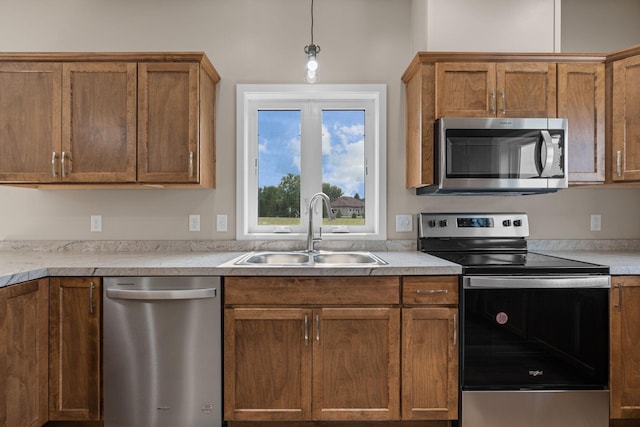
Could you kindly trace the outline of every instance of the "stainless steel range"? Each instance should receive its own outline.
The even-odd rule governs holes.
[[[418,246],[420,250],[462,265],[460,311],[461,315],[460,382],[460,426],[465,427],[565,427],[569,425],[596,427],[607,427],[609,423],[608,367],[609,363],[609,322],[608,305],[610,281],[609,267],[529,252],[525,238],[529,236],[528,217],[522,213],[485,213],[467,214],[420,214]]]

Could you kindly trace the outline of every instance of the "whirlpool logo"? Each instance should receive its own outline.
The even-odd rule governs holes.
[[[541,370],[531,370],[527,373],[531,376],[536,377],[544,375],[544,372]]]

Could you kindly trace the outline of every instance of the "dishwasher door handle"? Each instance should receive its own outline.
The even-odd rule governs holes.
[[[107,289],[106,292],[106,297],[113,299],[142,300],[177,300],[198,299],[215,298],[217,295],[217,288],[206,288],[204,289],[168,290],[137,290]]]

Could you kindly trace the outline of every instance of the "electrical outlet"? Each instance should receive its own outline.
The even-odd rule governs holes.
[[[410,215],[396,215],[396,232],[410,232],[413,230],[412,221],[412,216]]]
[[[226,232],[227,230],[227,215],[217,215],[216,218],[216,231],[219,232]]]
[[[102,232],[102,216],[100,215],[91,215],[90,220],[90,231],[93,232]]]
[[[602,222],[601,221],[601,215],[599,214],[592,214],[590,217],[590,230],[593,231],[601,231]]]
[[[189,215],[189,231],[194,232],[199,232],[200,230],[200,215]]]

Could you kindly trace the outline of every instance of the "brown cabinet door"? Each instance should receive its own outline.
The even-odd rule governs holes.
[[[61,142],[61,107],[62,65],[58,63],[0,63],[0,182],[59,182],[59,161]]]
[[[138,110],[138,181],[145,183],[197,183],[199,178],[199,106],[198,102],[199,84],[199,68],[197,63],[139,63]]]
[[[439,307],[429,307],[427,308],[411,308],[403,309],[402,331],[403,349],[402,365],[403,369],[402,396],[403,420],[447,420],[458,419],[458,353],[457,308]]]
[[[82,278],[50,278],[50,365],[49,382],[50,386],[49,405],[49,420],[99,420],[101,403],[101,339],[100,324],[101,302],[101,278]]]
[[[136,71],[137,67],[135,63],[65,63],[63,67],[62,132],[61,174],[63,182],[102,183],[136,182]]]
[[[48,283],[46,278],[8,287],[0,291],[0,336],[2,340],[0,347],[0,398],[0,426],[41,427],[48,419],[47,403],[48,397]]]
[[[419,70],[406,83],[406,175],[405,184],[407,188],[414,188],[434,183],[434,160],[433,155],[434,133],[433,126],[427,125],[435,120],[435,66],[431,64],[419,65]]]
[[[302,309],[236,308],[225,310],[224,341],[225,420],[246,421],[256,420],[265,421],[292,421],[309,420],[311,416],[311,310]]]
[[[400,344],[399,340],[400,322],[399,309],[391,308],[325,308],[314,311],[313,344],[313,420],[399,420],[399,372]]]
[[[488,117],[496,115],[496,67],[495,63],[472,62],[468,63],[462,62],[455,62],[451,63],[436,63],[436,118],[445,117]],[[423,125],[431,126],[431,122]]]
[[[558,83],[557,94],[558,118],[568,118],[569,152],[568,166],[569,170],[569,181],[573,183],[594,183],[605,182],[605,73],[604,64],[558,64]]]
[[[526,63],[500,63],[496,64],[497,102],[497,117],[556,117],[556,63],[548,63],[524,62]]]
[[[610,338],[611,342],[610,379],[610,414],[611,418],[640,418],[640,276],[623,276],[621,277],[612,277],[612,285],[610,301],[611,324]]]
[[[612,155],[610,160],[612,164],[612,180],[617,181],[635,181],[640,180],[640,120],[637,119],[640,115],[640,56],[637,56],[614,62],[613,67],[612,125],[612,135],[611,139],[612,149]]]

